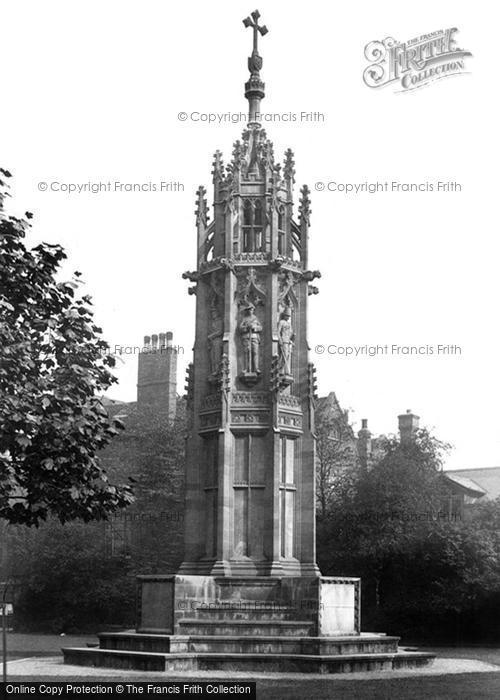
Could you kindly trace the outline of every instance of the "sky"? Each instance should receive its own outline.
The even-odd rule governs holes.
[[[413,7],[397,2],[334,3],[260,0],[259,8],[269,32],[260,42],[266,88],[265,127],[279,158],[289,146],[296,153],[296,198],[303,183],[311,187],[310,268],[320,270],[319,295],[310,297],[309,340],[321,395],[334,390],[357,430],[365,417],[373,434],[396,432],[398,414],[411,408],[439,438],[453,445],[447,468],[487,467],[500,465],[498,277],[498,182],[497,39],[499,11],[493,4],[426,0]],[[35,214],[29,244],[45,241],[64,245],[69,257],[64,273],[80,270],[94,304],[96,318],[112,348],[139,346],[144,335],[171,330],[180,351],[178,391],[183,392],[185,367],[192,357],[195,302],[181,273],[195,267],[194,195],[199,184],[207,187],[209,204],[213,153],[218,148],[228,157],[245,124],[223,116],[247,111],[243,92],[252,33],[240,21],[255,7],[240,1],[169,3],[165,1],[21,1],[2,4],[2,83],[0,89],[0,166],[13,172],[11,211]],[[473,54],[461,75],[438,80],[421,89],[398,93],[393,84],[373,89],[364,84],[365,45],[389,36],[403,42],[451,26],[457,28],[457,45]],[[458,182],[461,192],[339,192],[339,183],[429,183]],[[118,364],[119,383],[109,392],[112,398],[134,401],[138,355],[123,353]],[[340,355],[342,348],[387,345],[388,353]],[[405,355],[391,346],[433,347],[434,354]],[[438,345],[458,347],[454,355],[437,353]],[[140,184],[145,191],[126,191],[129,184]],[[90,184],[104,183],[98,192],[88,191]],[[68,184],[81,188],[68,193]]]

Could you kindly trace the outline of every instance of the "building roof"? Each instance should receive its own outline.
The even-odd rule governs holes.
[[[485,468],[458,470],[451,470],[443,472],[445,476],[452,479],[455,483],[468,482],[475,488],[484,491],[488,499],[497,499],[500,495],[500,467]]]
[[[101,396],[101,401],[102,405],[107,407],[110,406],[119,405],[123,405],[128,403],[120,400],[112,399],[106,396]]]
[[[444,475],[447,481],[451,482],[455,485],[457,485],[468,494],[476,497],[480,497],[486,495],[486,491],[482,488],[474,481],[466,477],[460,476],[456,474],[449,474],[448,472],[444,472]]]
[[[331,427],[337,426],[340,430],[340,436],[344,439],[355,439],[354,433],[352,427],[349,422],[349,415],[347,410],[342,409],[334,391],[330,392],[327,396],[319,397],[316,404],[315,414],[315,418],[318,425],[322,424]]]

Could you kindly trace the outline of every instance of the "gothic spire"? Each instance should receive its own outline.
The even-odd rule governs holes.
[[[264,36],[269,31],[265,25],[260,26],[258,22],[260,15],[259,11],[255,10],[251,15],[243,20],[244,27],[252,27],[253,31],[253,48],[251,56],[248,59],[248,68],[250,72],[250,78],[245,84],[245,96],[248,100],[249,104],[249,111],[248,126],[252,128],[259,128],[260,102],[265,96],[265,84],[260,77],[260,70],[263,64],[263,60],[258,51],[258,35]]]

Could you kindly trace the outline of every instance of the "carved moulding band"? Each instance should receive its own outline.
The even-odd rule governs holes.
[[[270,425],[271,416],[269,411],[237,411],[231,410],[231,427],[235,429],[241,428],[246,429],[252,428],[267,429]]]
[[[231,397],[231,403],[235,406],[269,406],[269,396],[268,392],[250,392],[238,391],[236,392],[232,392]]]
[[[302,415],[293,414],[289,413],[285,413],[280,411],[278,415],[278,426],[289,430],[302,432]]]
[[[232,259],[236,264],[253,263],[261,263],[265,264],[269,262],[270,258],[270,254],[262,252],[250,252],[246,253],[238,253],[234,254]]]
[[[219,411],[216,412],[200,414],[199,421],[199,432],[205,432],[212,431],[218,429],[221,425],[221,416]]]
[[[220,393],[216,393],[214,394],[210,394],[204,397],[201,403],[201,411],[205,412],[208,411],[212,411],[221,407],[222,402]]]
[[[290,408],[294,408],[301,411],[301,403],[299,398],[295,396],[287,395],[280,394],[278,398],[278,404],[281,406],[286,406]]]

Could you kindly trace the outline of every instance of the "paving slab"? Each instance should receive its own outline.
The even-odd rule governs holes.
[[[78,680],[118,680],[126,678],[141,680],[170,680],[200,678],[226,680],[247,679],[267,679],[276,681],[280,679],[299,679],[305,683],[309,681],[325,680],[325,674],[273,673],[233,673],[217,671],[194,671],[187,674],[175,673],[163,673],[108,669],[65,665],[61,657],[39,657],[35,658],[18,659],[8,663],[8,676],[10,681],[67,679]],[[451,674],[486,673],[500,673],[500,666],[474,659],[454,658],[437,658],[432,666],[413,669],[335,674],[326,676],[333,684],[337,681],[350,681],[374,679],[392,679],[428,676],[439,676]]]

